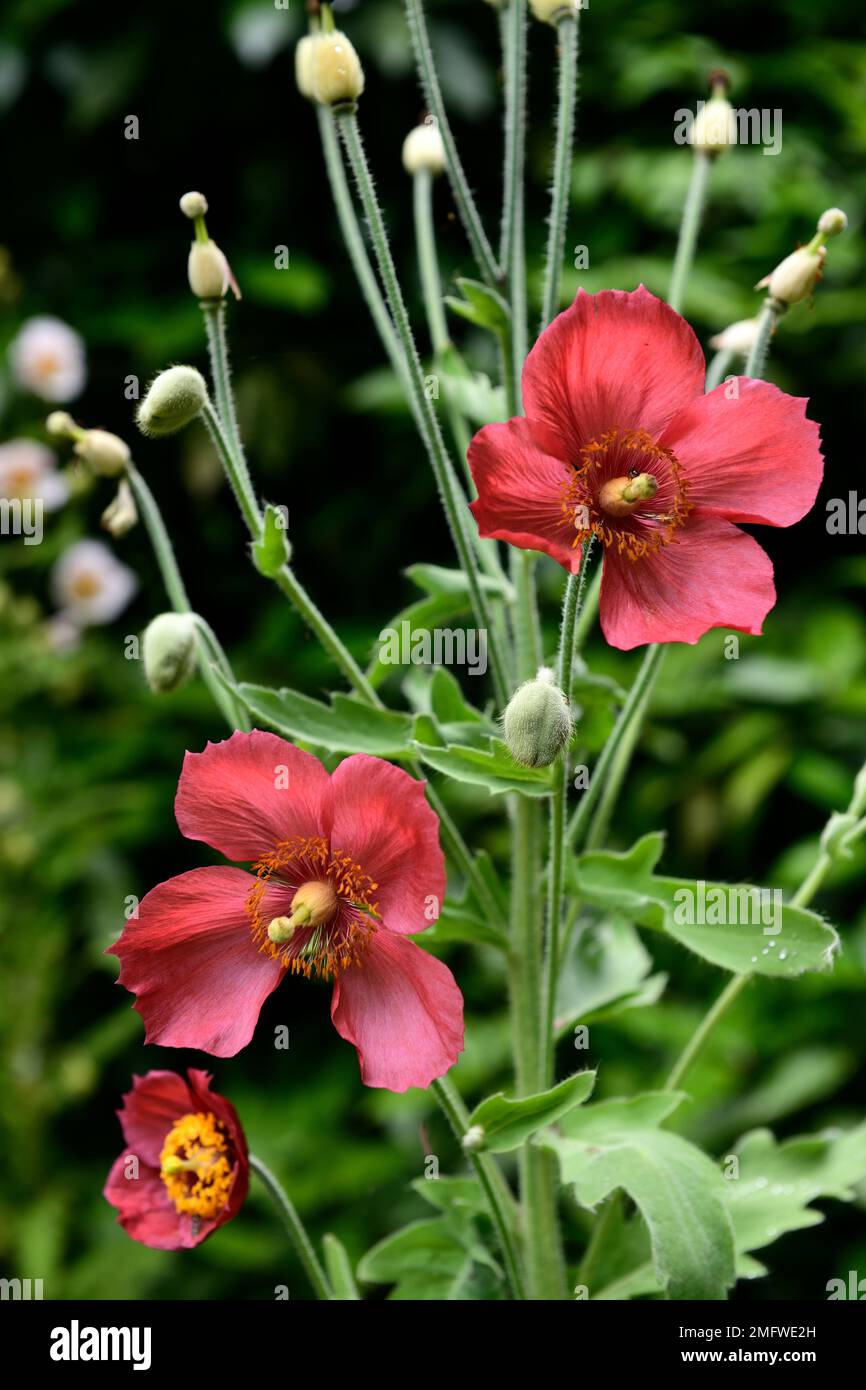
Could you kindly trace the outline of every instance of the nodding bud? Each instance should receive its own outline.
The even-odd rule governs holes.
[[[309,34],[304,36],[298,41],[295,51],[295,72],[296,84],[301,95],[311,102],[315,100],[313,80],[313,57],[316,35]]]
[[[53,411],[48,416],[45,423],[45,429],[50,437],[58,439],[79,439],[84,433],[83,429],[77,425],[72,416],[66,411]]]
[[[347,37],[339,30],[309,36],[311,40],[308,74],[313,99],[323,105],[334,106],[354,104],[363,92],[365,84],[364,73],[356,51]]]
[[[225,297],[229,284],[229,270],[228,263],[224,254],[213,240],[209,239],[203,242],[197,241],[192,243],[188,260],[188,282],[193,293],[199,300],[217,300]]]
[[[845,231],[848,225],[848,218],[844,211],[838,208],[832,208],[825,211],[820,218],[817,225],[818,233],[827,238],[838,235]]]
[[[180,209],[185,216],[192,220],[205,216],[208,210],[208,202],[201,192],[191,191],[184,194],[180,200]]]
[[[121,479],[116,496],[102,513],[101,527],[115,538],[120,538],[129,532],[138,522],[138,512],[133,494],[127,479]]]
[[[581,7],[580,0],[529,0],[532,11],[537,20],[555,25],[562,16],[571,13],[576,13]]]
[[[143,634],[142,651],[145,675],[151,690],[155,693],[168,693],[178,688],[188,679],[194,669],[196,656],[196,621],[194,615],[187,613],[165,612],[154,618]]]
[[[473,1125],[464,1133],[461,1143],[463,1149],[468,1152],[477,1152],[483,1148],[486,1135],[483,1127],[479,1125]]]
[[[438,124],[434,119],[428,119],[408,133],[404,142],[402,152],[403,165],[407,172],[412,175],[427,170],[433,175],[441,174],[446,166],[446,152]]]
[[[169,435],[182,429],[198,416],[207,404],[208,394],[204,378],[196,369],[188,366],[175,366],[159,374],[149,388],[137,411],[136,422],[142,433],[155,437]]]
[[[818,222],[816,232],[811,241],[784,259],[769,276],[758,282],[756,289],[768,288],[770,296],[784,305],[792,305],[808,297],[822,274],[827,253],[825,245],[826,240],[841,233],[847,226],[847,216],[841,209],[833,208],[824,212]]]
[[[749,356],[755,341],[759,322],[757,318],[752,318],[734,322],[709,340],[709,345],[716,350],[728,352],[745,357]]]
[[[535,678],[521,685],[511,698],[503,718],[503,729],[505,741],[514,760],[523,765],[533,767],[550,765],[565,747],[571,735],[572,722],[567,699],[555,682],[551,669],[541,667]]]
[[[115,477],[122,473],[131,458],[130,448],[122,439],[112,433],[99,429],[89,429],[82,431],[74,447],[75,454],[90,466],[96,474],[106,477]]]

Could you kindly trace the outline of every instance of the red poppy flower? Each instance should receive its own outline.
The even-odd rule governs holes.
[[[253,730],[186,755],[174,807],[179,827],[186,838],[203,841],[232,860],[253,862],[255,874],[233,867],[198,868],[166,881],[147,894],[110,951],[121,959],[119,982],[137,996],[135,1006],[146,1023],[146,1041],[231,1057],[250,1041],[263,1002],[289,971],[333,980],[331,1018],[339,1034],[356,1046],[364,1083],[397,1091],[426,1086],[453,1066],[463,1046],[463,998],[448,967],[406,938],[428,927],[438,916],[446,886],[437,819],[424,798],[424,783],[376,757],[354,754],[329,775],[318,759],[270,733]]]
[[[605,547],[599,619],[608,643],[624,649],[651,642],[694,642],[714,626],[757,633],[775,600],[772,564],[762,548],[732,522],[789,526],[813,506],[823,469],[818,426],[805,417],[806,401],[788,396],[769,383],[742,377],[704,394],[705,362],[697,338],[684,319],[642,287],[633,292],[579,293],[573,305],[542,334],[526,360],[523,375],[524,417],[484,427],[472,442],[468,456],[479,496],[471,505],[481,535],[547,553],[573,573],[578,570],[582,545],[594,534]]]
[[[118,1222],[132,1238],[155,1249],[193,1248],[238,1213],[248,1191],[249,1163],[245,1136],[232,1104],[210,1088],[211,1076],[206,1072],[189,1069],[186,1080],[170,1071],[151,1071],[143,1077],[133,1076],[133,1090],[123,1097],[125,1107],[117,1112],[127,1145],[112,1167],[103,1194],[118,1211]]]

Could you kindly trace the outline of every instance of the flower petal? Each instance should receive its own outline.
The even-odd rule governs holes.
[[[195,1227],[190,1216],[178,1212],[169,1198],[158,1169],[140,1162],[140,1156],[133,1150],[127,1150],[118,1157],[111,1169],[103,1191],[104,1198],[118,1210],[117,1221],[131,1238],[154,1249],[174,1250],[194,1248],[209,1236],[227,1217],[198,1222]],[[132,1158],[139,1159],[136,1177],[126,1175],[137,1170],[128,1166]]]
[[[724,519],[693,512],[671,544],[634,562],[611,546],[605,553],[599,617],[606,640],[624,651],[643,644],[674,641],[694,643],[709,629],[722,626],[739,631],[760,634],[763,619],[775,603],[772,562],[755,540]]]
[[[688,404],[670,423],[660,443],[674,450],[686,476],[689,502],[731,520],[789,526],[799,520],[812,508],[824,471],[818,424],[806,418],[807,399],[791,397],[765,381],[737,377],[737,395],[731,395],[729,382]]]
[[[687,321],[642,286],[633,292],[611,291],[589,294],[581,290],[571,307],[559,315],[539,338],[526,360],[523,375],[524,412],[530,421],[538,420],[562,441],[558,455],[574,464],[580,448],[612,429],[644,430],[656,437],[681,408],[704,391],[705,363],[700,344]]]
[[[145,1162],[158,1168],[166,1135],[183,1115],[201,1108],[194,1100],[189,1086],[181,1075],[167,1070],[153,1070],[143,1076],[133,1075],[133,1090],[123,1095],[123,1108],[117,1112],[127,1146]]]
[[[562,461],[548,453],[535,437],[531,423],[520,417],[504,423],[485,426],[473,439],[467,456],[479,496],[470,505],[482,537],[501,539],[521,548],[543,551],[572,573],[579,569],[580,550],[571,546],[573,535],[563,511],[564,492],[571,472]]]
[[[175,804],[176,817],[182,833],[189,839],[202,840],[232,860],[255,861],[263,853],[273,849],[277,842],[295,836],[328,836],[330,825],[329,777],[319,760],[272,733],[255,730],[250,733],[236,732],[222,743],[208,743],[203,753],[186,753]]]
[[[371,755],[355,754],[343,760],[331,777],[334,812],[331,838],[332,850],[347,853],[378,886],[373,896],[384,926],[394,933],[412,933],[424,930],[438,917],[446,888],[445,863],[439,840],[439,819],[425,799],[426,782],[417,780],[401,769]]]
[[[335,980],[331,1009],[332,1021],[339,1034],[357,1048],[362,1080],[366,1085],[402,1092],[411,1087],[425,1088],[454,1064],[463,1048],[463,997],[448,967],[409,940],[379,930],[374,937],[360,965],[347,968]]]
[[[195,869],[159,885],[141,900],[137,918],[128,921],[118,941],[108,950],[122,961],[118,982],[136,995],[135,1006],[146,1024],[146,1042],[175,1047],[192,1047],[221,1057],[233,1056],[251,1039],[263,1002],[281,980],[280,964],[257,950],[244,906],[256,879],[242,870],[226,867]]]

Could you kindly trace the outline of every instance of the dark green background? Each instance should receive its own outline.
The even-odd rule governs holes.
[[[312,112],[294,91],[292,42],[302,29],[301,5],[117,4],[21,0],[0,21],[0,137],[3,143],[2,242],[13,262],[3,281],[1,343],[32,313],[57,313],[87,338],[91,380],[74,413],[127,436],[165,511],[195,605],[218,629],[241,676],[320,693],[333,678],[325,659],[283,602],[245,564],[243,530],[198,428],[172,441],[136,443],[123,381],[180,360],[204,364],[199,313],[184,280],[189,230],[176,201],[190,187],[208,194],[211,232],[229,255],[245,296],[229,313],[242,421],[261,492],[288,507],[297,572],[362,660],[380,629],[414,593],[399,571],[415,560],[449,563],[448,542],[421,447],[380,376],[382,359],[335,225]],[[761,639],[744,638],[738,664],[722,660],[722,632],[670,654],[639,760],[622,797],[617,843],[660,824],[670,832],[666,871],[795,886],[828,813],[844,805],[866,746],[866,567],[860,538],[827,535],[825,502],[863,484],[864,290],[862,282],[866,56],[857,1],[594,0],[583,17],[579,135],[567,245],[588,245],[591,271],[566,275],[566,289],[647,286],[664,295],[691,158],[672,141],[675,112],[705,94],[705,72],[721,61],[734,76],[734,104],[783,110],[784,146],[778,159],[744,147],[719,159],[686,312],[703,339],[758,306],[751,285],[810,232],[825,206],[844,206],[852,227],[832,248],[813,306],[796,307],[779,332],[769,375],[793,394],[809,395],[827,445],[827,481],[814,513],[791,532],[758,532],[776,562],[780,599]],[[132,1244],[99,1194],[121,1137],[112,1112],[133,1071],[201,1062],[201,1057],[141,1046],[142,1028],[102,951],[117,933],[125,897],[209,858],[178,835],[170,810],[182,753],[224,732],[201,687],[154,700],[122,643],[165,604],[143,529],[115,546],[141,576],[142,592],[126,615],[63,657],[45,647],[48,565],[76,535],[97,533],[106,485],[52,520],[42,548],[0,547],[0,871],[3,1166],[0,1243],[3,1271],[44,1278],[46,1297],[270,1297],[277,1282],[304,1298],[303,1278],[256,1194],[238,1220],[193,1254],[165,1255]],[[213,1062],[216,1083],[237,1105],[253,1146],[279,1171],[315,1233],[336,1229],[354,1255],[424,1208],[407,1185],[431,1150],[451,1172],[460,1160],[426,1096],[395,1097],[361,1089],[354,1052],[330,1028],[325,989],[291,981],[267,1003],[254,1043],[237,1059]],[[845,954],[832,977],[751,987],[696,1067],[688,1130],[719,1154],[744,1129],[765,1121],[786,1135],[862,1117],[866,919],[861,905],[866,853],[862,848],[819,902],[843,931]],[[360,117],[416,315],[410,187],[399,161],[402,137],[422,112],[399,2],[362,0],[343,19],[368,71]],[[498,32],[493,11],[479,0],[434,0],[429,16],[455,127],[488,230],[498,224],[500,161]],[[663,1004],[593,1028],[590,1063],[600,1065],[600,1096],[655,1084],[721,984],[719,974],[671,949],[657,951],[656,967],[672,972]],[[863,1208],[834,1206],[828,1227],[788,1237],[765,1254],[774,1274],[738,1296],[823,1299],[826,1280],[866,1266]],[[471,1099],[507,1081],[507,1038],[500,967],[484,951],[448,954],[468,999],[470,1045],[456,1078]],[[529,286],[539,291],[552,125],[553,35],[532,25]],[[445,273],[474,272],[446,186],[437,187],[437,227]],[[498,854],[505,849],[499,803],[452,797],[472,836]],[[4,391],[2,437],[40,432],[40,404]],[[614,714],[603,699],[585,708],[581,739],[591,758]],[[627,684],[637,657],[591,646],[593,666]],[[541,570],[551,646],[561,572]],[[455,327],[462,348],[483,367],[486,346]],[[270,1046],[277,1024],[291,1025],[289,1053]],[[289,246],[290,270],[272,268],[277,245]],[[139,118],[139,140],[124,139],[126,116]]]

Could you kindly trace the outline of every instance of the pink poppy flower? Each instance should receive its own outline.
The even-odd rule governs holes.
[[[814,503],[823,469],[818,426],[805,417],[806,401],[788,396],[769,383],[742,377],[704,394],[705,362],[698,340],[686,321],[642,286],[633,292],[579,293],[574,303],[543,332],[526,360],[523,375],[524,417],[484,427],[471,443],[469,460],[479,496],[471,505],[481,535],[549,554],[570,572],[578,571],[582,545],[594,534],[605,548],[599,619],[607,641],[621,650],[652,642],[694,642],[714,626],[757,634],[775,601],[772,563],[759,545],[733,522],[788,526],[801,519]]]
[[[446,886],[437,819],[424,798],[424,784],[391,764],[367,755],[351,755],[330,776],[318,760],[270,732],[252,731],[186,755],[174,807],[179,827],[186,838],[203,841],[233,861],[252,861],[255,873],[232,867],[199,868],[166,881],[147,894],[110,951],[121,959],[119,982],[137,996],[135,1006],[146,1023],[146,1041],[231,1057],[250,1041],[263,1002],[288,972],[334,980],[330,1016],[339,1034],[357,1048],[364,1083],[397,1091],[428,1085],[452,1066],[463,1046],[463,998],[448,967],[406,938],[427,928],[438,916]]]
[[[237,1214],[247,1195],[249,1174],[248,1150],[244,1133],[232,1104],[210,1088],[211,1076],[206,1072],[189,1069],[186,1080],[170,1071],[150,1071],[143,1077],[133,1076],[133,1090],[123,1097],[124,1107],[118,1112],[126,1147],[111,1168],[103,1194],[118,1211],[118,1222],[133,1239],[153,1248],[174,1250],[195,1247]]]

